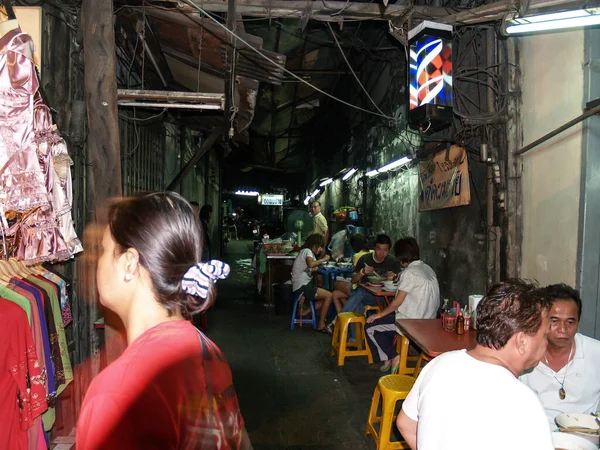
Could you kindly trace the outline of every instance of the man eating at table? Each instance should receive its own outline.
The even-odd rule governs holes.
[[[581,316],[582,304],[578,291],[564,284],[557,284],[546,287],[547,294],[552,300],[552,306],[550,310],[550,330],[548,334],[548,345],[545,353],[538,365],[532,370],[521,375],[520,380],[536,392],[546,412],[547,419],[552,430],[557,428],[555,418],[562,413],[595,413],[600,410],[600,342],[577,332]]]
[[[403,437],[412,449],[427,450],[550,450],[554,449],[542,405],[534,392],[516,378],[521,372],[536,365],[545,352],[550,321],[548,317],[550,302],[543,291],[521,280],[511,280],[494,285],[477,307],[477,346],[472,350],[451,351],[437,357],[424,367],[403,404],[396,423]]]
[[[384,234],[381,234],[376,237],[373,252],[363,255],[357,262],[352,275],[352,283],[367,282],[370,275],[380,275],[392,281],[401,270],[401,266],[397,259],[390,255],[391,241],[390,237]],[[341,312],[364,312],[364,305],[378,305],[374,295],[360,288],[353,291],[341,310]],[[349,330],[350,340],[355,339],[355,331],[353,326],[350,326]],[[334,321],[329,326],[333,327]]]

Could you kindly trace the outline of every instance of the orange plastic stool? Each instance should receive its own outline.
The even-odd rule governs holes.
[[[369,364],[373,364],[373,358],[369,347],[364,329],[366,322],[365,316],[361,313],[351,312],[343,312],[338,314],[333,334],[330,354],[333,356],[337,353],[337,362],[338,366],[343,366],[346,357],[361,356],[367,356]],[[347,342],[348,338],[348,328],[351,323],[354,323],[356,327],[356,342],[352,343]]]
[[[396,418],[395,409],[397,402],[406,398],[415,381],[414,377],[403,375],[387,375],[380,378],[375,389],[370,407],[366,429],[366,434],[373,437],[377,446],[377,450],[406,449],[410,448],[407,444],[400,441],[392,442],[390,440],[391,430]],[[381,416],[376,415],[381,402]],[[375,424],[379,424],[379,431],[375,428]]]

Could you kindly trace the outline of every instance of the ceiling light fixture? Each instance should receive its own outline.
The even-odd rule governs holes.
[[[353,168],[349,170],[342,178],[343,181],[346,181],[352,177],[357,171],[357,169],[355,168]]]
[[[328,178],[326,179],[320,183],[320,186],[323,187],[328,185],[332,183],[333,181],[333,179],[332,178]]]
[[[304,205],[308,205],[309,202],[311,197],[309,194],[304,200]]]
[[[246,196],[258,196],[259,194],[259,192],[255,191],[249,191],[241,190],[237,190],[236,192],[235,190],[235,195]]]
[[[600,24],[600,8],[591,8],[589,9],[584,9],[520,17],[517,15],[509,16],[503,21],[502,34],[509,36],[517,34],[559,30],[563,29],[576,28]]]
[[[376,170],[373,170],[366,172],[366,176],[371,177],[373,177],[379,174],[378,170],[374,169]]]
[[[319,189],[315,189],[310,195],[311,198],[316,196],[320,191]]]
[[[379,174],[380,173],[384,173],[404,165],[411,161],[411,158],[405,156],[384,166],[378,169]]]

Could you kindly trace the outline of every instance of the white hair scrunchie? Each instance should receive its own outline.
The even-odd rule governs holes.
[[[207,298],[210,285],[215,283],[218,279],[224,279],[230,274],[230,266],[222,261],[216,260],[211,260],[210,262],[204,263],[199,263],[193,266],[186,272],[182,281],[182,288],[187,294],[205,299]]]

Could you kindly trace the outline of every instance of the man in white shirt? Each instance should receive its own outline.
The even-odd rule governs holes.
[[[555,417],[562,413],[597,413],[600,409],[600,342],[577,332],[582,309],[582,305],[578,291],[564,284],[558,284],[546,287],[547,294],[553,301],[549,315],[551,324],[548,336],[548,345],[544,356],[535,368],[521,375],[520,380],[532,389],[538,396],[546,412],[548,422],[552,430],[557,428]]]
[[[327,221],[321,211],[321,205],[319,201],[314,201],[311,205],[311,211],[313,218],[313,229],[312,234],[318,234],[322,235],[325,239],[325,244],[326,246],[329,240],[329,233]]]
[[[512,280],[494,285],[477,307],[477,344],[474,350],[448,352],[436,358],[425,366],[403,404],[396,423],[403,437],[413,450],[550,450],[554,448],[541,403],[535,394],[516,378],[523,370],[535,366],[545,352],[549,326],[548,311],[551,303],[536,286],[517,280]]]

